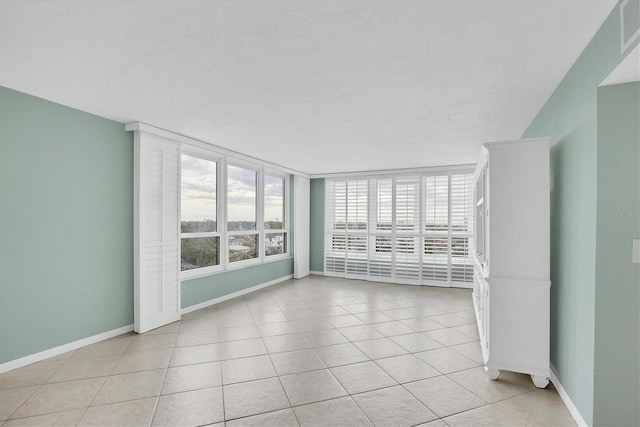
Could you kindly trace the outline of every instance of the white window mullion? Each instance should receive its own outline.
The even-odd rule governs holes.
[[[397,218],[396,207],[396,178],[394,177],[392,181],[392,233],[392,259],[391,274],[392,278],[396,278],[396,235],[397,237],[396,228],[396,222]]]
[[[344,276],[346,264],[346,249],[347,219],[346,212],[347,208],[346,199],[347,186],[346,185],[346,180],[328,180],[325,184],[326,197],[325,216],[325,273]]]
[[[291,246],[291,232],[289,231],[291,228],[290,224],[291,218],[290,219],[291,211],[291,203],[290,199],[291,193],[291,187],[292,183],[290,178],[288,175],[285,179],[284,188],[284,215],[283,230],[286,234],[286,253],[289,254]],[[310,216],[310,180],[309,182],[309,218]],[[294,199],[294,204],[297,201]]]
[[[229,266],[228,247],[228,236],[227,213],[227,201],[228,199],[227,194],[228,190],[227,185],[227,167],[228,165],[226,159],[222,159],[220,170],[218,174],[218,177],[220,184],[221,191],[218,199],[222,201],[218,207],[218,212],[220,219],[220,224],[218,224],[219,230],[221,233],[220,255],[222,264],[225,269]]]
[[[259,261],[263,261],[265,257],[264,253],[265,247],[264,222],[265,221],[264,214],[264,169],[261,167],[256,170],[257,176],[256,183],[257,181],[256,196],[256,230],[258,233],[258,245],[257,252]]]
[[[455,283],[471,283],[473,279],[472,263],[469,252],[472,240],[473,230],[473,218],[475,207],[473,192],[474,184],[471,175],[460,175],[452,175],[452,217],[451,221],[452,233],[452,240],[451,244],[452,258],[451,264],[452,272],[452,281]]]
[[[349,207],[350,194],[349,193],[349,182],[347,179],[345,182],[345,194],[344,198],[345,202],[345,211],[344,215],[345,219],[345,227],[344,256],[344,274],[347,275],[349,268],[349,225],[351,218]]]
[[[180,272],[182,269],[181,265],[182,263],[182,236],[181,229],[182,207],[182,167],[178,167],[178,183],[181,183],[178,186],[178,195],[177,199],[181,202],[178,205],[178,212],[177,214],[178,220],[176,224],[177,230],[177,234],[179,238],[178,248],[178,260],[180,260]],[[183,151],[181,145],[178,148],[178,158],[182,160]]]
[[[452,176],[450,171],[448,177],[448,218],[447,220],[448,228],[447,232],[448,234],[447,242],[448,240],[447,251],[447,282],[450,287],[452,274],[451,262],[452,256],[451,257],[452,237],[452,225],[451,221],[452,217],[452,205],[451,201],[452,191]]]
[[[423,262],[425,223],[425,200],[424,193],[425,181],[423,177],[420,177],[419,184],[419,206],[418,233],[418,256],[419,262],[418,279],[420,284],[422,284],[423,270],[422,266]]]
[[[368,238],[367,251],[368,264],[367,275],[368,279],[371,275],[372,271],[371,260],[375,257],[376,249],[376,235],[374,234],[377,230],[377,214],[378,210],[377,195],[376,189],[377,189],[375,178],[368,180],[368,198],[369,202],[368,207],[368,225],[367,234]],[[378,262],[377,258],[375,262]]]

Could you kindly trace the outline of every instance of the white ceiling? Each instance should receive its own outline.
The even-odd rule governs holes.
[[[475,163],[482,142],[519,138],[612,9],[617,0],[485,0],[283,1],[263,0],[219,1],[1,1],[0,6],[0,85],[122,122],[140,121],[311,174]]]

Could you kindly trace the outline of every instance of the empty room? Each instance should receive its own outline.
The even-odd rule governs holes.
[[[464,426],[640,426],[640,0],[0,0],[0,426]]]

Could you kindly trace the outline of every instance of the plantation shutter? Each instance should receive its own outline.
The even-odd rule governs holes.
[[[395,179],[395,218],[394,222],[395,236],[395,277],[401,279],[409,279],[418,280],[420,277],[420,251],[419,247],[420,219],[420,177],[407,177]]]
[[[152,134],[136,130],[134,137],[134,176],[135,197],[134,228],[134,330],[140,334],[180,319],[179,240],[178,226],[179,220],[180,150],[177,142]]]
[[[325,227],[327,231],[325,235],[325,273],[344,273],[345,269],[346,235],[346,224],[347,196],[346,181],[327,181],[325,184]]]
[[[451,175],[451,182],[451,280],[458,282],[473,282],[473,268],[470,253],[470,245],[473,234],[473,218],[474,212],[473,199],[474,185],[472,176],[468,175]]]
[[[369,253],[369,276],[373,278],[388,278],[392,276],[393,244],[393,238],[392,234],[393,224],[393,180],[389,178],[385,179],[373,179],[370,181],[371,201],[370,211],[373,217],[370,222]]]
[[[425,220],[424,225],[424,233],[422,275],[423,279],[429,282],[448,282],[448,276],[449,264],[449,177],[448,175],[437,175],[424,177]]]
[[[296,175],[294,177],[294,192],[295,196],[294,205],[294,225],[295,229],[294,238],[294,278],[301,278],[309,275],[309,244],[310,222],[310,179]]]
[[[364,179],[327,179],[325,183],[325,274],[334,276],[386,281],[401,283],[446,286],[456,283],[465,287],[472,281],[473,274],[469,250],[471,244],[474,209],[473,198],[473,175],[471,169],[432,170],[418,175],[381,176]]]
[[[347,275],[367,275],[368,269],[367,239],[368,219],[368,180],[351,180],[347,182],[347,226],[346,269]]]

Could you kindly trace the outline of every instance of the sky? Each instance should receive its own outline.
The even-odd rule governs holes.
[[[216,185],[216,163],[187,155],[182,155],[182,220],[191,221],[198,221],[206,219],[216,220],[216,193],[219,189]],[[227,182],[228,190],[228,221],[256,221],[256,172],[242,168],[229,165]],[[265,215],[265,221],[282,221],[284,212],[282,207],[283,193],[283,179],[266,175],[264,179]]]

